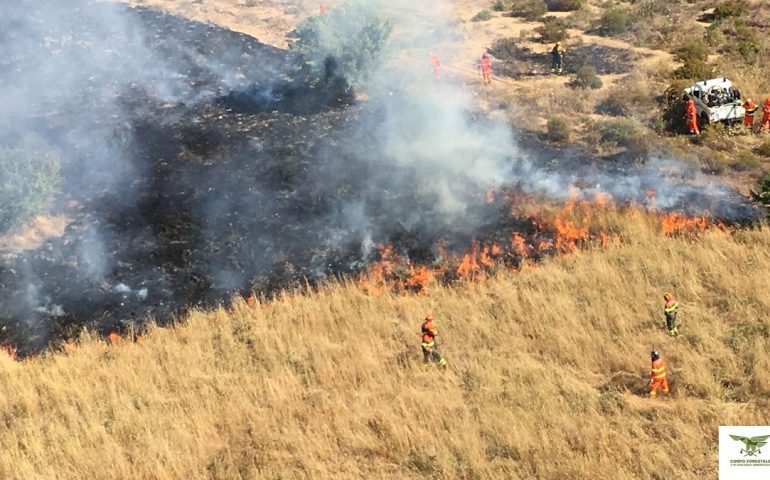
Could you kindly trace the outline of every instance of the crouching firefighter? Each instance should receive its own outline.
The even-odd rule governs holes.
[[[421,328],[422,332],[422,341],[421,345],[424,358],[424,364],[427,365],[432,360],[443,368],[446,368],[447,362],[442,356],[439,351],[436,342],[436,337],[438,333],[437,329],[434,323],[434,318],[432,314],[427,315]]]
[[[668,395],[669,391],[665,361],[655,349],[651,353],[651,379],[649,395],[650,398],[655,398],[657,395],[657,390],[661,389],[664,394]]]

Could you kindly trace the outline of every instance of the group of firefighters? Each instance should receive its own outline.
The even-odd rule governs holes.
[[[440,352],[437,343],[438,330],[435,324],[435,320],[433,314],[427,314],[421,328],[421,345],[424,365],[428,366],[432,362],[445,369],[447,366],[447,362]],[[651,361],[651,375],[648,394],[650,398],[656,398],[659,390],[668,395],[669,389],[665,360],[655,348],[650,353]],[[664,301],[664,312],[668,334],[672,336],[678,336],[678,328],[676,322],[678,304],[670,293],[665,293],[663,297]]]
[[[551,59],[552,61],[551,72],[555,74],[559,74],[563,73],[565,48],[561,42],[556,42],[551,51]],[[489,53],[486,49],[482,54],[478,64],[482,79],[483,85],[489,85],[492,81],[492,61]],[[434,53],[430,52],[428,53],[433,70],[434,76],[436,80],[440,80],[442,76],[442,66],[440,58]]]
[[[698,117],[694,99],[688,98],[685,107],[685,113],[684,117],[686,130],[692,135],[698,135],[700,131],[698,124]],[[751,98],[747,98],[743,105],[745,112],[743,126],[747,129],[751,130],[755,122],[755,114],[760,108]],[[763,116],[758,129],[759,133],[770,131],[770,97],[767,97],[762,107]]]

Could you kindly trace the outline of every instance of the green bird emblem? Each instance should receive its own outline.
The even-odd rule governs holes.
[[[745,448],[740,449],[740,453],[744,454],[744,456],[752,457],[762,453],[760,448],[766,445],[769,437],[770,439],[770,435],[758,436],[750,438],[741,436],[733,435],[729,435],[733,440],[743,442],[745,446]]]

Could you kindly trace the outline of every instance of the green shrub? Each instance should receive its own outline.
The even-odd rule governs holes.
[[[552,18],[546,18],[542,26],[536,28],[535,30],[540,36],[542,42],[547,43],[553,43],[564,40],[568,37],[568,33],[564,25],[559,20]]]
[[[709,79],[714,77],[714,70],[712,66],[701,60],[693,59],[687,59],[681,67],[677,68],[674,72],[674,78],[698,81]]]
[[[717,5],[713,13],[714,20],[721,20],[730,17],[735,17],[743,15],[745,8],[744,0],[727,0]]]
[[[661,103],[662,111],[662,122],[666,130],[676,133],[685,133],[684,118],[685,111],[684,92],[684,88],[691,86],[691,82],[684,80],[677,80],[668,86],[663,95]]]
[[[545,0],[545,2],[549,11],[557,11],[564,12],[578,10],[583,7],[584,1],[582,0]]]
[[[753,153],[749,151],[745,150],[738,153],[731,165],[731,169],[738,171],[745,171],[754,169],[759,168],[762,164],[761,160]]]
[[[765,207],[770,208],[770,171],[766,171],[759,180],[757,186],[757,190],[751,190],[751,195],[754,201],[758,202],[764,205]]]
[[[649,136],[646,128],[636,120],[628,118],[619,118],[600,125],[600,135],[599,140],[600,144],[608,146],[615,146],[624,148],[629,152],[639,156],[644,156],[648,153]]]
[[[497,0],[493,5],[492,9],[497,12],[502,12],[508,10],[512,7],[512,1],[510,0]]]
[[[471,18],[471,21],[476,22],[487,21],[492,19],[493,15],[491,11],[486,9],[479,11],[475,16]]]
[[[770,157],[770,140],[764,140],[756,149],[756,153],[764,157]]]
[[[544,0],[515,0],[512,5],[512,15],[523,17],[529,20],[537,20],[549,11]]]
[[[565,117],[560,117],[556,116],[554,117],[550,117],[547,123],[547,137],[550,141],[557,142],[563,142],[569,140],[571,129],[570,121]]]
[[[708,59],[708,55],[711,53],[711,49],[701,41],[689,40],[674,50],[675,55],[682,61],[697,61],[704,62]]]
[[[58,156],[39,138],[29,136],[13,147],[0,147],[0,207],[0,232],[4,232],[16,226],[42,211],[52,196],[57,192],[60,181],[59,172],[60,166]]]
[[[601,88],[602,84],[601,79],[597,75],[593,66],[585,65],[578,69],[570,84],[573,88],[592,89],[596,89]]]
[[[760,48],[759,47],[762,43],[755,30],[749,26],[742,20],[736,20],[733,24],[732,28],[728,29],[729,36],[732,37],[727,43],[727,49],[732,53],[739,56],[748,64],[756,64],[759,57]]]
[[[631,18],[628,10],[623,8],[613,7],[604,12],[600,19],[600,33],[605,36],[622,34],[627,31],[631,22]]]
[[[347,83],[354,86],[365,80],[371,67],[379,56],[391,32],[392,27],[389,21],[383,19],[375,9],[361,2],[344,7],[335,9],[325,15],[311,16],[301,23],[292,34],[294,40],[290,45],[290,50],[294,57],[294,62],[298,69],[297,79],[312,85],[334,82],[334,76],[342,75]]]

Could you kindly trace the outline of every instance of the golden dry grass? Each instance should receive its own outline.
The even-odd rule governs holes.
[[[332,285],[313,295],[287,295],[268,305],[194,313],[175,329],[153,329],[141,345],[129,344],[113,347],[89,337],[67,355],[53,354],[21,363],[0,357],[0,443],[0,479],[137,479],[378,478],[696,479],[717,477],[717,426],[728,424],[768,424],[770,381],[767,312],[770,308],[770,231],[711,232],[694,242],[660,236],[648,218],[634,214],[621,222],[623,242],[604,251],[584,252],[453,288],[434,287],[427,296],[368,296],[355,285]],[[445,373],[421,366],[418,335],[421,318],[430,310],[436,315],[450,367]],[[648,352],[653,344],[667,357],[673,380],[673,397],[651,400],[641,396],[649,368]],[[665,289],[678,294],[684,336],[673,340],[664,334],[660,296]]]

